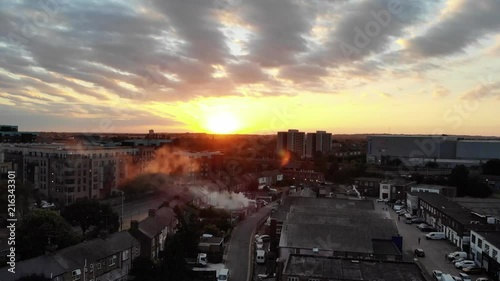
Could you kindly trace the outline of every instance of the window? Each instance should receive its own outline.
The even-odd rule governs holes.
[[[482,248],[482,240],[478,238],[477,242],[478,240],[477,246],[481,248]]]
[[[114,255],[112,257],[107,260],[109,260],[109,264],[107,265],[110,267],[116,264],[116,261],[117,257],[118,256]]]
[[[289,277],[288,276],[287,281],[299,281],[299,278],[297,277]]]
[[[484,243],[484,252],[489,255],[490,246],[486,243]]]
[[[97,263],[97,269],[100,270],[101,268],[101,263]]]
[[[497,259],[498,251],[494,249],[492,249],[492,255],[491,255],[493,259]]]
[[[129,259],[129,250],[126,250],[122,252],[122,261],[125,261]]]
[[[471,236],[471,242],[475,244],[476,242],[476,237],[473,233]]]

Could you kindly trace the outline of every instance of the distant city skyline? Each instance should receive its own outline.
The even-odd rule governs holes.
[[[18,125],[22,131],[141,133],[150,130],[177,133],[187,132],[272,134],[292,128],[307,132],[322,130],[338,134],[439,134],[500,136],[500,120],[497,116],[500,100],[500,2],[496,0],[472,1],[460,0],[412,1],[367,0],[357,1],[269,1],[195,0],[191,1],[155,0],[147,2],[135,0],[124,3],[112,1],[89,2],[79,1],[56,1],[54,6],[42,1],[2,1],[0,9],[0,123]]]

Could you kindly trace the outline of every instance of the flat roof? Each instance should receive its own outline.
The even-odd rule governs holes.
[[[489,228],[490,226],[484,223],[475,224],[471,224],[471,221],[478,221],[478,218],[472,215],[472,211],[458,203],[448,198],[436,193],[422,192],[411,192],[410,194],[418,197],[422,200],[426,202],[450,217],[466,226],[469,226],[469,228],[474,229]]]
[[[500,249],[500,232],[498,231],[484,232],[486,231],[474,231],[485,238],[486,241],[490,244],[498,249]]]
[[[333,218],[329,220],[312,222],[300,222],[286,221],[283,226],[279,243],[279,247],[284,248],[294,248],[309,249],[318,248],[322,250],[327,250],[351,252],[364,253],[376,253],[373,244],[373,239],[386,240],[392,240],[392,236],[397,236],[398,232],[395,223],[392,219],[372,219],[358,220],[346,217],[342,218]]]
[[[289,277],[303,277],[312,278],[316,277],[322,279],[332,279],[342,281],[350,281],[354,280],[361,281],[381,280],[390,281],[426,281],[419,267],[415,263],[405,262],[386,261],[358,260],[343,259],[331,257],[327,257],[306,255],[299,255],[291,254],[282,272]]]
[[[458,198],[452,198],[452,200],[469,209],[481,215],[490,216],[500,219],[500,199],[494,198],[477,198],[462,197]]]

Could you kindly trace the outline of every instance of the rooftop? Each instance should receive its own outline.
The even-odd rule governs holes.
[[[459,198],[453,198],[453,200],[468,209],[481,215],[490,216],[495,217],[500,220],[500,199],[496,198],[475,198],[461,197]]]
[[[471,224],[472,221],[478,221],[477,217],[472,215],[472,211],[458,203],[451,200],[441,195],[435,193],[421,192],[411,192],[410,194],[418,197],[422,200],[426,202],[439,210],[448,216],[468,227],[472,229],[483,230],[490,229],[490,226],[484,223],[476,224]]]
[[[284,221],[289,211],[291,206],[299,206],[318,207],[336,209],[353,209],[374,210],[374,205],[373,201],[369,200],[356,200],[333,198],[300,197],[298,196],[288,196],[283,200],[283,204],[279,206],[277,210],[273,213],[271,217],[280,221]],[[321,210],[324,212],[324,209]]]
[[[301,255],[291,255],[284,268],[283,273],[290,277],[306,277],[311,278],[318,277],[322,279],[333,279],[341,281],[349,281],[353,280],[362,281],[374,280],[397,281],[422,281],[426,280],[423,276],[420,269],[415,263],[384,261],[351,260],[328,257]]]
[[[433,185],[425,184],[420,184],[412,186],[412,190],[414,188],[431,189],[434,189],[441,190],[445,188],[454,188],[450,186]]]
[[[500,232],[498,231],[485,232],[481,231],[476,231],[479,235],[483,236],[487,242],[498,249],[500,249]]]
[[[338,218],[328,222],[331,224],[311,223],[303,223],[285,222],[282,229],[280,238],[279,247],[286,248],[294,248],[309,249],[318,248],[321,250],[327,250],[351,252],[362,253],[375,253],[372,239],[391,240],[393,236],[399,235],[393,220],[387,219],[377,219],[365,220],[359,223],[355,223],[351,220],[347,218]]]

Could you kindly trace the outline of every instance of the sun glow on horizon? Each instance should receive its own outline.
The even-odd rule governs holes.
[[[239,128],[240,130],[241,125],[239,121],[233,113],[229,112],[217,112],[207,117],[205,127],[210,132],[218,134],[224,134],[235,133]]]

